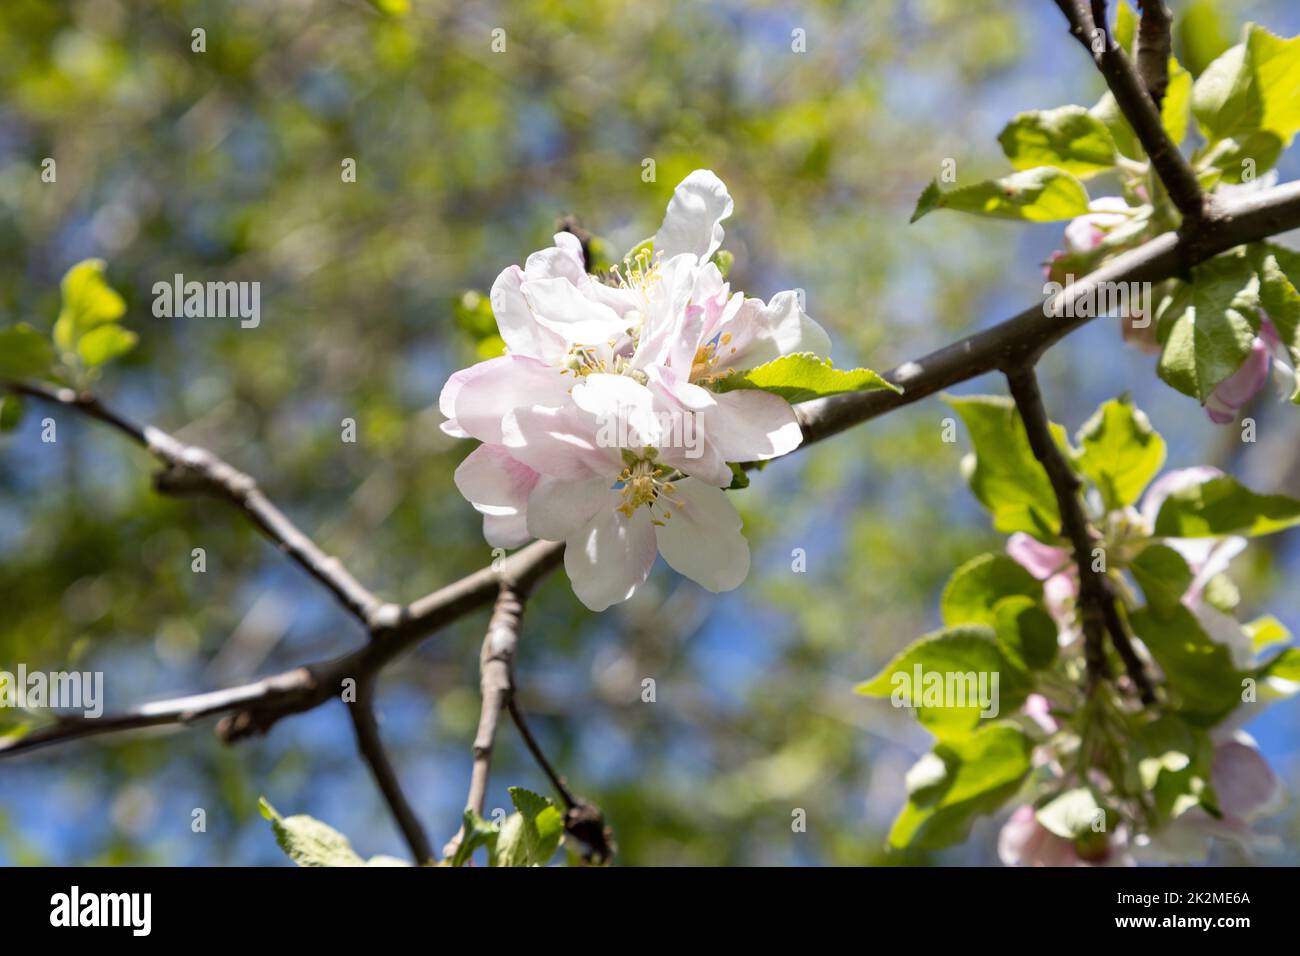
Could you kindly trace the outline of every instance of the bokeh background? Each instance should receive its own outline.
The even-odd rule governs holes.
[[[1016,111],[1097,100],[1103,86],[1049,3],[942,0],[770,3],[387,0],[6,0],[0,7],[0,321],[53,322],[61,273],[84,256],[103,256],[141,345],[100,382],[105,398],[250,470],[288,513],[386,598],[408,601],[490,560],[475,513],[452,487],[451,472],[472,446],[440,434],[436,398],[449,372],[476,360],[477,330],[455,303],[546,244],[559,215],[575,214],[616,252],[653,233],[675,182],[697,166],[718,171],[737,201],[727,228],[734,286],[763,297],[796,286],[833,337],[836,362],[885,369],[1008,315],[1041,296],[1040,264],[1060,242],[1060,225],[1022,226],[940,214],[906,225],[917,194],[950,156],[964,179],[1003,171],[995,135]],[[627,864],[771,864],[986,863],[994,860],[996,820],[980,824],[967,844],[939,855],[886,855],[882,837],[904,797],[903,774],[929,741],[908,714],[850,692],[906,642],[938,624],[937,591],[957,563],[1003,545],[957,475],[964,444],[938,440],[947,406],[930,399],[771,466],[740,494],[755,568],[740,590],[715,598],[662,566],[632,602],[594,617],[572,597],[562,572],[547,579],[529,606],[517,669],[522,707],[572,785],[604,806]],[[225,506],[152,495],[147,457],[105,429],[59,414],[57,444],[39,442],[40,412],[0,441],[0,668],[104,670],[108,707],[227,684],[347,650],[363,638],[350,618]],[[255,803],[263,794],[284,813],[311,813],[345,832],[362,855],[406,852],[355,749],[341,704],[281,722],[269,737],[224,747],[210,727],[83,741],[0,763],[0,864],[284,864]],[[1215,462],[1259,490],[1300,492],[1300,415],[1268,396],[1253,410],[1260,441],[1247,445],[1155,379],[1151,360],[1122,346],[1115,322],[1097,321],[1053,350],[1041,371],[1051,413],[1073,430],[1105,399],[1128,389],[1170,442],[1169,467]],[[484,613],[440,633],[386,671],[380,685],[382,726],[401,776],[437,846],[455,831],[467,784]],[[1269,610],[1300,632],[1299,532],[1255,544],[1234,564],[1248,618]],[[180,271],[189,279],[261,281],[262,323],[152,317],[150,286]],[[1287,36],[1300,32],[1300,8],[1287,0],[1172,2],[1177,14],[1195,9],[1196,30],[1179,32],[1179,55],[1197,70],[1252,18]],[[1261,713],[1249,726],[1292,793],[1300,792],[1300,700]],[[510,725],[502,727],[487,808],[507,806],[506,785],[547,789]],[[1262,828],[1280,839],[1258,862],[1294,863],[1300,855],[1300,803],[1292,800]],[[40,182],[39,162],[57,158],[58,184]],[[339,441],[343,417],[359,423],[356,444]],[[193,547],[207,550],[207,573],[190,572]],[[357,183],[340,182],[343,158],[357,160]],[[1281,164],[1283,180],[1300,175],[1296,149]],[[807,810],[807,833],[791,833],[792,809]],[[791,549],[806,549],[807,573],[791,572]],[[207,833],[191,833],[192,810],[207,810]],[[640,701],[644,677],[656,679],[657,703]],[[206,29],[206,53],[190,52],[193,28]],[[506,52],[491,52],[492,29],[506,30]],[[794,29],[806,30],[806,53],[791,52]],[[642,182],[643,159],[656,160],[656,182]],[[1002,391],[995,377],[960,389]]]

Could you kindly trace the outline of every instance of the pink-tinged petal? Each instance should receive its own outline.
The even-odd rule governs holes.
[[[567,278],[549,278],[536,280],[525,279],[521,287],[524,297],[531,308],[538,324],[562,337],[566,343],[582,345],[600,345],[623,334],[627,325],[613,309],[586,296]]]
[[[1081,253],[1092,251],[1101,243],[1110,230],[1127,222],[1130,218],[1126,211],[1130,208],[1121,197],[1103,197],[1089,203],[1089,213],[1075,218],[1065,227],[1065,245],[1068,252]]]
[[[692,254],[702,261],[709,259],[722,244],[724,232],[721,222],[730,216],[733,210],[733,202],[721,180],[710,170],[696,170],[687,176],[676,188],[667,208],[664,220],[654,240],[654,250],[666,259],[684,253]]]
[[[465,498],[484,515],[484,536],[493,547],[518,547],[529,540],[525,515],[529,498],[539,477],[535,471],[515,459],[502,446],[485,444],[477,448],[463,461],[454,474],[455,484]]]
[[[621,497],[612,487],[612,479],[598,478],[581,481],[567,481],[541,476],[528,499],[528,529],[533,536],[547,540],[560,541],[565,540],[588,524],[597,513],[603,510],[612,511],[621,503]]]
[[[1062,867],[1083,865],[1072,842],[1049,831],[1037,821],[1034,808],[1029,805],[1022,805],[1014,811],[999,833],[998,844],[999,859],[1007,866],[1048,867]]]
[[[1045,580],[1067,567],[1071,560],[1068,552],[1061,548],[1043,543],[1023,532],[1015,532],[1008,538],[1006,549],[1009,556],[1039,580]]]
[[[585,376],[572,390],[573,403],[595,421],[596,443],[602,448],[638,450],[647,447],[659,447],[665,436],[665,426],[672,431],[671,412],[657,403],[654,393],[646,386],[625,375],[596,373]]]
[[[1247,823],[1276,809],[1281,801],[1282,789],[1279,780],[1250,737],[1242,732],[1237,732],[1233,739],[1216,745],[1211,776],[1220,807],[1226,817]]]
[[[1059,729],[1059,724],[1051,714],[1051,706],[1047,698],[1040,694],[1030,694],[1025,700],[1023,707],[1025,713],[1042,729],[1048,733],[1053,733]]]
[[[561,336],[538,324],[523,294],[521,287],[525,273],[516,266],[511,266],[499,274],[490,291],[490,300],[500,334],[511,354],[534,358],[552,365],[558,364],[568,348]]]
[[[483,531],[485,540],[491,547],[511,549],[522,547],[534,537],[529,533],[527,525],[527,516],[525,512],[504,515],[483,514]]]
[[[802,441],[802,431],[791,405],[779,396],[756,390],[737,390],[714,395],[715,406],[702,412],[706,436],[725,460],[735,462],[761,461],[784,455],[799,447]]]
[[[556,408],[536,406],[514,409],[502,421],[503,443],[515,458],[542,474],[566,480],[582,480],[602,476],[612,477],[621,470],[621,457],[617,449],[601,447],[596,422],[569,405]]]
[[[557,369],[531,358],[507,355],[485,361],[454,374],[444,388],[440,403],[441,410],[468,434],[485,442],[496,444],[502,443],[502,419],[515,408],[535,404],[558,405],[566,401],[570,381]]]
[[[662,522],[656,532],[659,549],[666,561],[674,570],[716,593],[735,589],[748,575],[750,560],[748,545],[741,531],[742,520],[724,491],[692,478],[686,478],[676,484],[669,498],[661,498],[655,505],[656,519]]]
[[[659,441],[655,446],[659,451],[658,459],[661,463],[714,486],[725,487],[730,485],[734,476],[727,462],[707,433],[704,412],[717,407],[717,396],[708,390],[685,381],[673,369],[652,365],[647,371],[647,386],[655,397],[655,404],[660,420],[668,426],[661,427]]]
[[[1201,484],[1221,476],[1223,472],[1211,466],[1196,466],[1167,472],[1159,477],[1145,492],[1140,508],[1140,514],[1148,528],[1154,528],[1155,520],[1163,503],[1168,496],[1185,488]]]
[[[745,300],[732,319],[720,326],[721,336],[715,350],[717,368],[742,370],[756,367],[786,354],[809,352],[827,358],[831,348],[829,337],[820,325],[806,315],[800,307],[797,294],[792,290],[776,294],[767,305],[756,299]]]
[[[688,307],[699,267],[694,255],[681,254],[660,263],[658,269],[659,280],[651,285],[638,307],[641,314],[641,326],[637,348],[631,362],[632,367],[643,369],[653,364],[662,364],[668,361],[672,348],[682,340],[682,324],[695,313]]]
[[[578,532],[566,540],[565,567],[575,593],[587,608],[598,612],[629,598],[646,579],[653,564],[656,552],[655,534],[648,509],[639,507],[630,518],[612,509],[601,510]]]
[[[1236,413],[1253,398],[1267,383],[1272,364],[1270,352],[1263,338],[1257,336],[1245,361],[1234,373],[1218,385],[1207,400],[1206,407],[1207,415],[1217,424],[1225,424],[1232,421]]]

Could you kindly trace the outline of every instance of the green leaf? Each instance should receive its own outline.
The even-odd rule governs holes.
[[[129,351],[136,345],[138,338],[135,333],[116,324],[104,324],[90,330],[77,341],[76,346],[77,353],[86,368],[94,368]]]
[[[1081,106],[1064,106],[1057,109],[1019,113],[1001,132],[999,140],[1005,154],[1015,169],[1022,170],[1054,165],[1082,178],[1113,167],[1116,161],[1116,147],[1111,135],[1104,123]]]
[[[54,351],[49,339],[25,323],[0,330],[0,378],[11,379],[28,379],[45,377],[54,361]]]
[[[1213,166],[1221,171],[1220,182],[1234,184],[1249,182],[1275,165],[1283,149],[1283,142],[1274,132],[1263,130],[1245,134],[1240,137],[1222,140],[1206,158]]]
[[[1127,395],[1105,402],[1081,428],[1077,436],[1082,452],[1076,462],[1080,470],[1097,486],[1109,510],[1120,509],[1134,503],[1164,463],[1166,451],[1163,439],[1152,427],[1146,415],[1134,406]]]
[[[1277,246],[1263,245],[1254,251],[1259,264],[1261,306],[1268,315],[1290,356],[1293,366],[1300,367],[1300,293],[1295,286],[1300,279],[1300,254]],[[1300,400],[1300,389],[1292,397],[1292,401]]]
[[[937,744],[933,753],[922,758],[921,773],[909,776],[909,783],[914,784],[907,803],[895,820],[888,838],[890,845],[897,848],[937,849],[965,840],[975,816],[994,812],[1017,791],[1030,769],[1031,742],[1021,729],[1009,724],[998,723],[986,726],[965,739]]]
[[[1293,682],[1300,682],[1300,648],[1289,647],[1278,654],[1260,668],[1258,673],[1260,678],[1269,678],[1274,677]]]
[[[945,208],[987,216],[1036,222],[1056,221],[1074,218],[1088,211],[1088,195],[1082,183],[1070,172],[1051,166],[1023,170],[999,179],[986,181],[944,192],[934,180],[922,194],[910,221],[915,222],[936,209]]]
[[[87,259],[73,266],[62,279],[62,307],[54,327],[54,341],[62,350],[71,351],[86,332],[104,323],[116,321],[125,313],[125,303],[121,296],[109,286],[104,277],[105,262],[99,259]]]
[[[1247,45],[1262,105],[1261,128],[1277,134],[1284,146],[1289,146],[1295,134],[1300,128],[1300,37],[1281,39],[1260,26],[1251,25]]]
[[[942,618],[945,625],[974,624],[995,625],[997,618],[993,607],[1000,599],[1014,595],[1024,595],[1036,601],[1042,598],[1042,583],[1019,564],[1006,555],[987,553],[974,558],[957,569],[945,586],[941,599]]]
[[[1112,94],[1107,91],[1089,112],[1104,124],[1110,134],[1118,152],[1125,157],[1136,160],[1144,157],[1144,151],[1136,134],[1118,106]]]
[[[18,395],[12,394],[0,394],[0,433],[13,431],[20,424],[24,410],[24,403]]]
[[[1276,532],[1300,523],[1300,501],[1283,495],[1259,495],[1247,489],[1229,475],[1213,478],[1203,483],[1181,488],[1165,499],[1156,518],[1154,534],[1160,537],[1205,537],[1229,535],[1254,536]]]
[[[1055,622],[1036,600],[1025,596],[1009,596],[998,601],[994,607],[994,625],[998,646],[1013,665],[1030,671],[1043,669],[1051,665],[1058,651],[1058,629]]]
[[[271,823],[278,845],[298,866],[309,867],[364,866],[364,861],[353,849],[345,836],[322,822],[309,816],[299,815],[284,818],[262,797],[259,801],[259,812]]]
[[[547,864],[558,848],[564,831],[563,818],[560,812],[548,799],[522,788],[512,787],[509,792],[517,812],[506,819],[501,828],[496,844],[495,865],[507,867],[541,866]]]
[[[1175,58],[1171,57],[1168,64],[1168,83],[1161,107],[1162,126],[1175,145],[1181,144],[1186,136],[1191,114],[1191,103],[1193,84],[1192,75],[1181,66]]]
[[[736,372],[713,384],[714,391],[725,392],[737,389],[757,389],[777,394],[792,404],[826,396],[851,392],[880,390],[885,389],[901,394],[901,389],[891,384],[877,373],[868,369],[840,370],[834,369],[829,359],[823,359],[810,352],[785,355],[752,369]]]
[[[1067,791],[1057,796],[1036,811],[1037,821],[1049,831],[1062,838],[1073,840],[1093,832],[1104,832],[1105,811],[1089,787],[1079,787]],[[1100,830],[1096,826],[1099,822],[1103,825]]]
[[[1183,11],[1176,28],[1176,37],[1183,60],[1193,74],[1198,76],[1218,57],[1231,46],[1230,26],[1220,13],[1216,0],[1192,0]]]
[[[450,863],[454,867],[464,867],[471,859],[474,852],[481,846],[487,846],[489,861],[493,861],[496,855],[496,848],[499,832],[497,828],[477,814],[474,810],[467,808],[463,813],[462,838]]]
[[[1212,724],[1223,718],[1240,704],[1241,674],[1236,668],[1228,647],[1212,639],[1203,629],[1193,613],[1182,605],[1160,615],[1149,609],[1142,609],[1131,615],[1131,625],[1159,665],[1178,710],[1195,723]]]
[[[1212,62],[1196,80],[1192,92],[1192,109],[1207,141],[1212,142],[1258,130],[1264,115],[1264,106],[1248,46],[1243,43],[1231,47]]]
[[[1181,604],[1181,600],[1193,580],[1193,574],[1182,555],[1172,548],[1161,544],[1151,544],[1144,548],[1130,564],[1129,568],[1146,597],[1149,608],[1156,615],[1165,617],[1176,613]]]
[[[984,626],[961,626],[942,629],[920,638],[902,651],[876,676],[856,686],[855,691],[866,696],[889,697],[895,707],[915,707],[918,720],[938,738],[948,739],[966,736],[984,719],[989,719],[1020,705],[1029,691],[1025,675],[1008,661],[998,646],[994,630]],[[989,705],[980,701],[982,689]],[[990,711],[984,718],[981,711]]]
[[[1129,5],[1121,0],[1116,5],[1116,20],[1113,34],[1116,43],[1124,49],[1131,57],[1134,53],[1134,45],[1138,24],[1137,15]]]
[[[1288,628],[1273,615],[1265,615],[1248,623],[1244,627],[1251,641],[1253,647],[1257,652],[1276,643],[1289,643],[1292,637]]]
[[[1212,810],[1216,802],[1210,789],[1210,769],[1212,762],[1213,747],[1208,735],[1202,728],[1193,726],[1174,714],[1165,713],[1155,719],[1141,724],[1133,735],[1133,752],[1141,786],[1152,794],[1158,816],[1163,822],[1175,818],[1197,805],[1208,804]]]
[[[1190,283],[1181,283],[1172,296],[1161,305],[1158,317],[1158,336],[1163,345],[1158,367],[1159,376],[1170,385],[1204,404],[1217,386],[1236,371],[1250,353],[1259,324],[1259,280],[1246,258],[1234,256],[1220,256],[1195,268]]]
[[[1045,540],[1053,540],[1059,532],[1060,522],[1056,498],[1047,475],[1032,453],[1025,430],[1013,400],[998,396],[948,397],[944,399],[959,413],[970,432],[975,453],[963,462],[963,469],[974,496],[992,512],[995,529],[1004,534],[1025,531]],[[1066,444],[1063,428],[1052,425],[1059,444]]]

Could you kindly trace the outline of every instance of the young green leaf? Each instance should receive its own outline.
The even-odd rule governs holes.
[[[715,383],[713,387],[718,393],[739,389],[757,389],[777,394],[792,404],[825,396],[859,391],[890,390],[901,394],[901,389],[890,383],[877,373],[868,369],[839,370],[834,368],[829,359],[822,359],[810,352],[788,354],[752,369],[733,373]]]
[[[104,323],[117,321],[125,313],[125,303],[121,296],[109,286],[104,276],[105,263],[99,259],[87,259],[73,266],[62,279],[62,307],[54,327],[54,341],[64,352],[73,350],[78,340],[90,330]]]
[[[1252,132],[1259,129],[1264,115],[1264,106],[1249,50],[1244,42],[1230,48],[1217,58],[1196,80],[1192,92],[1192,109],[1207,141],[1212,143],[1222,139]]]
[[[1273,132],[1281,139],[1284,146],[1289,146],[1296,132],[1300,130],[1300,37],[1283,39],[1256,25],[1251,25],[1247,44],[1249,56],[1253,66],[1262,106],[1260,128]]]
[[[1036,811],[1036,819],[1046,829],[1062,838],[1073,840],[1091,832],[1095,832],[1099,822],[1104,826],[1105,812],[1091,789],[1087,787],[1079,787],[1067,791],[1057,796]]]
[[[1193,580],[1193,573],[1182,555],[1172,548],[1161,544],[1150,544],[1139,553],[1130,564],[1129,568],[1145,596],[1151,613],[1164,617],[1175,614],[1181,605],[1181,600]]]
[[[934,180],[921,195],[910,221],[915,222],[934,210],[945,208],[987,216],[1035,222],[1057,221],[1073,218],[1088,212],[1088,194],[1079,179],[1065,170],[1050,165],[1020,171],[1008,176],[943,192]]]
[[[1113,167],[1116,162],[1116,146],[1106,125],[1081,106],[1065,106],[1055,109],[1020,113],[1000,132],[999,141],[1005,154],[1015,169],[1025,170],[1037,167],[1054,166],[1080,177],[1086,177]]]
[[[82,336],[76,343],[76,351],[84,366],[88,368],[94,368],[129,351],[136,345],[138,338],[135,333],[116,324],[105,324],[92,329]]]
[[[997,619],[994,607],[1000,599],[1014,595],[1023,595],[1035,601],[1042,598],[1042,584],[1018,563],[1005,555],[988,553],[976,557],[959,567],[946,584],[941,599],[942,618],[945,625],[974,624],[994,625]]]
[[[971,434],[975,453],[963,461],[963,469],[974,496],[992,512],[995,529],[1003,533],[1025,531],[1043,540],[1053,540],[1059,532],[1060,522],[1056,498],[1047,475],[1032,453],[1024,427],[1014,404],[1009,398],[994,396],[948,397],[944,399],[959,413]],[[1059,445],[1068,446],[1063,428],[1052,425]]]
[[[517,811],[505,820],[496,843],[495,865],[508,867],[541,866],[548,862],[559,847],[564,828],[562,813],[547,799],[523,788],[511,787],[508,792]]]
[[[989,626],[967,626],[944,628],[920,638],[902,651],[876,676],[858,685],[854,691],[865,696],[888,697],[896,705],[916,708],[918,720],[939,739],[953,739],[968,735],[981,721],[1020,706],[1028,692],[1026,675],[1009,662],[998,646],[995,633]],[[992,695],[986,713],[985,704],[980,699],[981,677],[985,690]]]
[[[260,798],[258,806],[262,816],[270,822],[278,845],[298,866],[309,867],[364,866],[365,862],[352,848],[346,837],[326,824],[309,816],[299,815],[283,818],[265,798]]]
[[[1076,461],[1078,468],[1097,486],[1109,510],[1121,509],[1135,502],[1143,490],[1163,465],[1166,453],[1164,440],[1152,427],[1146,415],[1134,406],[1127,395],[1104,403],[1081,428],[1076,437],[1082,450]]]
[[[1259,324],[1259,280],[1249,262],[1243,257],[1229,255],[1215,258],[1194,269],[1191,283],[1180,284],[1172,296],[1161,305],[1158,318],[1158,336],[1163,344],[1157,374],[1170,385],[1204,404],[1217,385],[1233,374],[1250,353]]]
[[[1175,58],[1171,57],[1168,63],[1168,83],[1161,107],[1162,126],[1175,145],[1181,144],[1186,137],[1191,115],[1191,104],[1193,81],[1190,73],[1181,66]]]
[[[1181,488],[1165,499],[1156,518],[1154,533],[1161,537],[1207,537],[1229,535],[1255,536],[1276,532],[1300,523],[1300,501],[1283,495],[1259,495],[1247,489],[1230,476],[1223,475],[1202,483]]]
[[[1177,710],[1189,720],[1202,725],[1211,725],[1224,717],[1240,704],[1241,674],[1236,668],[1229,648],[1210,637],[1190,610],[1180,605],[1161,615],[1150,609],[1142,609],[1131,615],[1131,625],[1158,663]]]
[[[1031,742],[1021,729],[1008,723],[987,725],[965,739],[936,744],[933,754],[926,755],[918,765],[922,772],[916,775],[909,774],[909,799],[892,826],[888,841],[895,848],[937,849],[965,840],[975,816],[995,812],[1015,793],[1030,770]]]
[[[1022,595],[1013,595],[998,600],[993,608],[995,633],[998,645],[1009,662],[1016,667],[1028,671],[1040,670],[1049,666],[1055,658],[1059,648],[1057,625],[1038,600]]]
[[[0,379],[25,379],[40,378],[47,375],[54,361],[54,351],[49,339],[24,322],[0,331]]]

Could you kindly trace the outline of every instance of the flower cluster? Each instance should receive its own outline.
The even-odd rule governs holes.
[[[801,431],[790,403],[778,395],[754,389],[722,390],[718,384],[730,375],[793,353],[829,354],[829,338],[805,313],[795,292],[780,292],[767,303],[732,291],[715,260],[733,204],[724,184],[709,170],[696,170],[677,186],[659,231],[606,276],[590,275],[579,240],[568,232],[555,235],[555,244],[502,271],[491,288],[490,303],[507,352],[451,375],[440,396],[446,434],[482,441],[455,472],[456,486],[484,517],[484,536],[493,547],[519,547],[532,537],[566,542],[565,566],[576,595],[596,611],[629,598],[646,579],[658,552],[676,570],[715,592],[736,588],[748,573],[749,554],[738,514],[723,492],[735,478],[730,463],[761,461],[785,454],[801,444]]]

